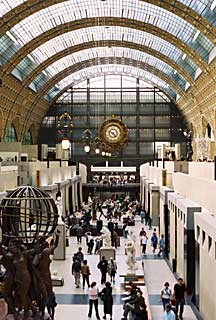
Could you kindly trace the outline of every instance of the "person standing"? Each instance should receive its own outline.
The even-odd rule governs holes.
[[[101,246],[102,240],[100,236],[98,235],[95,240],[95,249],[94,253],[97,254]]]
[[[106,319],[106,315],[109,314],[110,316],[110,320],[112,319],[113,300],[112,293],[112,289],[110,281],[105,283],[105,287],[99,294],[103,302],[104,306],[104,314],[103,319]]]
[[[91,231],[87,231],[85,234],[86,238],[86,243],[88,248],[87,253],[90,253],[92,242],[91,241],[93,238]]]
[[[178,311],[179,313],[179,318],[180,320],[183,319],[183,315],[184,307],[187,296],[187,291],[186,287],[182,278],[178,278],[177,282],[174,287],[173,297],[176,301],[176,319],[178,319]],[[180,311],[179,309],[180,306]]]
[[[154,254],[157,247],[158,242],[158,238],[156,232],[153,232],[153,234],[151,238],[151,244],[153,248],[153,252]]]
[[[77,235],[77,243],[80,243],[81,245],[83,233],[83,229],[81,225],[82,224],[80,224],[76,231]]]
[[[115,260],[112,259],[114,258],[110,258],[109,262],[108,263],[108,273],[110,277],[111,281],[110,279],[111,283],[113,281],[114,284],[115,282],[115,277],[117,270],[117,265]]]
[[[106,283],[106,276],[108,269],[108,262],[105,258],[105,256],[102,256],[102,260],[99,262],[97,268],[98,266],[98,268],[101,272],[101,284]]]
[[[55,310],[56,305],[57,307],[56,297],[54,292],[50,292],[52,293],[50,294],[46,303],[48,314],[49,314],[51,319],[54,320]]]
[[[144,230],[144,232],[140,239],[142,248],[142,254],[145,254],[146,252],[147,241],[148,239],[146,232]]]
[[[118,234],[115,229],[113,232],[113,242],[115,249],[117,249],[118,241]]]
[[[164,235],[162,234],[160,239],[159,242],[159,250],[158,255],[159,257],[162,252],[162,257],[164,257],[165,242]]]
[[[170,304],[166,304],[165,308],[164,317],[163,315],[163,320],[176,320],[176,316],[173,310],[172,309],[171,305]]]
[[[92,314],[92,310],[94,304],[95,309],[95,313],[96,313],[97,320],[101,320],[100,319],[98,308],[98,295],[99,291],[96,282],[92,282],[90,286],[88,294],[89,294],[89,308],[88,317],[91,318]]]
[[[80,284],[80,280],[81,268],[81,263],[77,256],[75,255],[73,259],[74,259],[72,266],[72,274],[74,275],[76,288],[79,288]]]
[[[89,242],[88,247],[88,253],[91,254],[92,254],[93,249],[94,245],[94,241],[93,237],[92,237]]]
[[[163,289],[161,291],[160,297],[160,301],[162,301],[164,310],[165,312],[165,306],[168,304],[170,304],[171,296],[171,291],[169,287],[169,283],[167,282],[165,282]]]
[[[89,280],[90,270],[89,266],[86,259],[85,261],[84,259],[83,264],[81,267],[81,272],[83,280],[83,290],[85,287],[85,281],[87,284],[89,289],[90,285]]]
[[[142,225],[143,224],[145,219],[145,214],[144,210],[141,210],[140,214],[141,220]]]
[[[140,231],[139,235],[140,237],[144,235],[145,231],[143,227],[142,228]]]

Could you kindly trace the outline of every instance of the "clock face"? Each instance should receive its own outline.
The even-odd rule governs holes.
[[[112,117],[104,121],[104,122],[99,129],[99,138],[101,142],[103,142],[113,150],[120,149],[121,149],[128,140],[128,130],[126,126],[122,121],[122,120],[115,116],[112,116]]]
[[[106,134],[106,138],[111,142],[115,142],[119,141],[119,140],[121,137],[121,128],[120,128],[116,125],[112,125],[112,124],[108,126],[107,127],[105,133]]]

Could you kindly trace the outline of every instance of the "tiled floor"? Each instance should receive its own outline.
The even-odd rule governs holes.
[[[74,252],[76,252],[79,246],[76,242],[76,237],[70,237],[70,247],[67,248],[66,261],[53,261],[51,268],[59,273],[57,274],[64,277],[64,287],[53,287],[57,297],[58,305],[56,309],[56,320],[69,319],[82,320],[87,319],[88,307],[88,289],[75,288],[73,275],[71,275],[72,257]],[[149,305],[151,315],[151,319],[156,320],[163,319],[163,310],[159,298],[160,291],[165,281],[169,281],[172,287],[176,281],[172,273],[164,260],[151,253],[150,240],[147,246],[147,253],[143,260],[140,255],[139,240],[137,235],[137,263],[140,270],[142,269],[142,259],[144,262],[144,270],[146,287],[142,287],[146,301]],[[118,275],[127,273],[127,266],[125,260],[124,249],[125,239],[121,238],[121,246],[117,249],[116,258],[118,267],[116,281],[115,285],[113,286],[114,302],[114,311],[113,320],[120,320],[122,313],[122,294],[124,290],[122,286],[122,279]],[[85,254],[85,258],[87,259],[91,269],[90,281],[95,281],[99,284],[99,288],[101,288],[100,281],[100,273],[97,267],[98,261],[98,255],[91,255]],[[196,318],[190,306],[185,306],[184,320],[194,320]],[[132,227],[137,234],[138,234],[142,226],[138,218],[135,227]],[[85,238],[82,243],[83,251],[85,253],[87,252],[86,247]],[[103,316],[103,308],[100,303],[99,310],[101,317]],[[150,239],[152,231],[146,230]],[[93,312],[92,320],[97,319],[96,318]]]

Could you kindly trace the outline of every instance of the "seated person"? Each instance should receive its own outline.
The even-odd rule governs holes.
[[[148,314],[147,312],[145,303],[143,304],[141,303],[138,308],[139,309],[134,309],[132,312],[134,316],[134,319],[132,320],[148,320]]]
[[[145,300],[143,296],[142,297],[142,293],[139,289],[139,291],[136,291],[136,296],[132,295],[131,296],[127,303],[123,306],[124,310],[122,320],[126,320],[129,312],[131,311],[138,310],[140,305],[145,305]]]

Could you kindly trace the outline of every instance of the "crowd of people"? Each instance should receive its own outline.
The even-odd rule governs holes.
[[[92,182],[93,183],[99,183],[105,185],[111,186],[116,185],[123,185],[129,183],[135,183],[135,177],[134,175],[128,176],[109,176],[110,175],[103,176],[101,175],[97,175],[93,177]]]
[[[90,282],[91,268],[82,251],[82,246],[78,250],[73,256],[72,273],[77,288],[81,287],[84,289],[88,286],[89,304],[88,318],[91,318],[94,306],[97,319],[100,319],[98,304],[99,299],[103,300],[104,310],[103,320],[108,314],[112,320],[113,312],[113,306],[112,285],[115,285],[115,280],[117,272],[117,262],[112,257],[108,260],[103,255],[97,266],[101,274],[100,284],[104,286],[100,291],[96,281]],[[118,236],[118,229],[119,215],[116,215],[116,212],[121,211],[120,222],[122,218],[124,236],[127,238],[130,222],[135,220],[135,216],[139,215],[142,224],[148,225],[149,218],[143,209],[141,209],[138,200],[131,201],[128,196],[122,201],[115,199],[109,199],[102,203],[98,203],[94,204],[94,200],[90,203],[91,211],[89,216],[93,214],[95,207],[99,214],[103,215],[107,220],[108,226],[113,225],[110,229],[111,233],[112,246],[116,246],[114,233]],[[164,313],[162,318],[166,320],[183,319],[184,306],[186,299],[186,287],[182,278],[179,278],[172,291],[168,282],[165,283],[160,293],[160,300],[163,306]],[[126,298],[124,299],[122,320],[127,320],[130,312],[133,320],[148,320],[148,314],[143,292],[132,282],[128,285]],[[156,228],[154,228],[150,237],[148,235],[144,225],[139,232],[140,247],[142,256],[146,254],[148,240],[151,241],[152,253],[165,258],[165,243],[164,234],[158,237]],[[90,230],[84,232],[81,223],[77,229],[77,243],[82,245],[82,237],[86,236],[87,254],[98,254],[102,244],[102,239],[99,232],[95,237]],[[103,210],[104,206],[107,209],[105,214]]]

